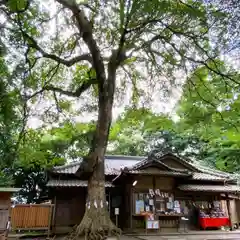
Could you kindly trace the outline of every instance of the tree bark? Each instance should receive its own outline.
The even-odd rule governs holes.
[[[91,55],[92,63],[92,67],[95,68],[98,87],[98,117],[96,130],[90,152],[86,158],[84,158],[81,170],[91,173],[91,175],[88,181],[88,194],[85,213],[81,223],[76,229],[74,237],[76,236],[85,235],[86,240],[100,240],[105,239],[107,235],[117,235],[121,232],[111,221],[107,208],[105,190],[105,177],[104,166],[105,168],[104,160],[112,118],[112,112],[114,97],[116,77],[116,70],[120,63],[118,59],[122,48],[123,44],[120,45],[117,54],[113,51],[108,64],[108,76],[106,76],[105,65],[98,46],[94,38],[93,33],[92,24],[87,18],[83,10],[79,8],[75,0],[56,0],[71,11],[77,27],[82,38],[88,47]]]
[[[88,195],[86,203],[86,208],[84,216],[80,224],[77,229],[77,236],[84,235],[87,240],[105,239],[108,235],[118,235],[122,232],[112,223],[107,208],[106,198],[105,191],[105,179],[104,166],[105,168],[104,160],[112,117],[112,112],[113,96],[107,96],[102,92],[99,99],[99,113],[97,126],[96,133],[93,145],[89,156],[93,159],[88,159],[92,164],[92,172],[91,176],[88,181]]]
[[[108,78],[105,80],[104,85],[99,84],[99,98],[98,103],[99,107],[98,116],[98,120],[94,139],[90,153],[87,159],[88,159],[87,166],[91,173],[91,176],[88,181],[88,194],[85,213],[81,223],[78,227],[76,232],[78,236],[85,235],[85,238],[89,240],[106,239],[107,236],[112,235],[117,236],[122,232],[111,221],[107,208],[105,189],[105,167],[104,160],[112,118],[112,112],[114,96],[116,72],[116,65],[113,59],[108,63]]]
[[[93,173],[88,182],[88,195],[86,203],[86,208],[84,216],[80,224],[77,229],[77,235],[80,236],[84,235],[85,239],[94,240],[100,240],[104,239],[108,236],[113,235],[119,235],[121,232],[112,222],[109,215],[106,202],[105,189],[105,182],[103,168],[104,170],[104,158],[99,157],[98,162],[95,168]]]

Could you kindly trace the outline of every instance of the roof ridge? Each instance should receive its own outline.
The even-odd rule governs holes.
[[[77,160],[73,162],[68,163],[60,166],[55,166],[54,169],[58,170],[59,169],[63,169],[69,167],[71,167],[77,165],[81,163],[82,159],[81,160]]]
[[[123,155],[105,155],[105,159],[107,156],[107,158],[111,157],[115,157],[124,158],[120,160],[127,160],[127,158],[138,159],[141,161],[141,160],[145,160],[143,159],[147,157],[145,156],[139,156]],[[65,163],[64,165],[59,166],[55,166],[54,169],[64,169],[65,167],[69,167],[74,166],[80,163],[81,163],[82,159],[82,157],[79,158],[81,159],[73,161],[69,163]],[[112,158],[114,159],[110,159],[113,160],[119,160],[116,158],[117,159]]]
[[[124,160],[128,158],[137,159],[144,159],[148,157],[146,156],[139,156],[125,155],[115,155],[107,154],[106,153],[105,158],[108,157],[106,158],[110,157],[123,158],[124,158]],[[116,159],[111,159],[114,160]]]

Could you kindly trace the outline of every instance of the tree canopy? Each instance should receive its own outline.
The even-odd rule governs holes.
[[[216,164],[221,169],[233,172],[235,171],[239,171],[239,160],[238,160],[239,144],[239,87],[237,83],[227,81],[223,80],[221,76],[215,74],[211,75],[203,68],[201,68],[190,77],[192,86],[191,91],[184,91],[178,107],[178,113],[180,117],[180,121],[183,128],[193,132],[202,139],[209,142],[208,151],[211,155],[205,156],[206,160]],[[239,79],[239,74],[237,74],[232,77],[237,80]]]
[[[234,38],[232,34],[237,28],[233,21],[237,16],[233,9],[236,3],[232,0],[230,5],[222,4],[220,0],[208,1],[156,0],[152,1],[142,0],[99,1],[55,0],[12,0],[0,2],[1,17],[6,21],[0,26],[2,33],[1,42],[7,50],[7,58],[12,62],[11,69],[17,69],[21,76],[8,91],[17,89],[23,111],[19,114],[25,119],[22,128],[16,130],[21,140],[14,143],[19,155],[10,161],[19,167],[28,164],[27,173],[33,169],[40,170],[61,162],[67,157],[74,159],[81,153],[85,154],[81,170],[89,172],[88,189],[87,208],[83,219],[76,231],[77,235],[85,234],[88,239],[104,239],[107,233],[118,234],[119,230],[111,221],[106,209],[93,207],[96,200],[106,205],[104,181],[104,157],[109,140],[113,140],[112,151],[137,153],[136,146],[116,148],[116,139],[125,144],[124,134],[133,135],[144,130],[141,144],[153,133],[152,122],[155,122],[155,129],[160,135],[145,148],[160,147],[163,141],[166,149],[186,154],[187,146],[184,141],[195,146],[206,142],[217,143],[216,129],[223,131],[234,131],[221,123],[224,113],[228,119],[228,125],[231,121],[228,110],[220,111],[216,108],[236,103],[234,95],[239,84],[238,74],[236,69],[219,60],[233,46]],[[178,131],[172,128],[172,122],[165,116],[156,116],[150,112],[129,111],[111,126],[114,106],[128,105],[133,109],[150,107],[154,99],[158,102],[169,101],[170,96],[174,98],[184,84],[179,111],[181,122],[179,129],[184,128],[190,123],[196,128],[200,121],[195,124],[192,117],[184,117],[193,105],[195,120],[203,117],[207,125],[195,138],[189,132],[180,136]],[[33,113],[44,122],[42,131],[48,140],[43,140],[42,132],[29,131],[27,136],[22,139],[27,117]],[[97,115],[91,125],[80,124],[80,135],[75,116],[82,116],[86,122],[90,112]],[[86,142],[90,144],[81,152],[77,150],[77,146]],[[118,127],[130,122],[132,126],[121,129]],[[36,188],[30,184],[31,192],[36,196]],[[38,175],[30,174],[34,182]],[[223,92],[223,86],[232,90]],[[39,109],[40,104],[42,109],[34,111],[34,107]],[[210,132],[215,134],[208,138]],[[11,123],[9,116],[7,124]],[[166,125],[171,129],[166,131]],[[28,178],[27,183],[32,182]],[[138,125],[143,127],[139,130]],[[4,103],[9,100],[5,98]],[[187,76],[186,84],[184,80]],[[211,94],[215,90],[215,95]]]

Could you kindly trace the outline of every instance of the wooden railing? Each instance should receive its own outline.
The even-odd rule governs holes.
[[[49,230],[50,228],[53,209],[53,205],[51,204],[20,204],[15,206],[15,207],[11,209],[11,226],[12,230]]]

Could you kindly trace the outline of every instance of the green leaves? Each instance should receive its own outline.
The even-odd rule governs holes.
[[[125,0],[121,0],[119,1],[120,5],[119,11],[120,17],[120,32],[123,33],[123,31],[125,24],[124,17],[125,19]]]
[[[8,0],[7,2],[9,7],[11,11],[15,12],[19,12],[24,10],[26,7],[28,3],[28,0]]]
[[[64,100],[60,100],[58,103],[59,106],[61,110],[70,111],[71,107],[71,105],[72,105],[70,101]]]
[[[197,158],[199,160],[204,158],[201,155],[207,145],[202,141],[197,136],[186,131],[181,131],[178,125],[166,116],[154,114],[150,110],[144,109],[127,109],[124,113],[113,125],[110,131],[109,144],[108,153],[115,154],[138,155],[147,155],[150,151],[155,150],[164,153],[170,152],[184,156]]]
[[[16,173],[14,175],[15,185],[22,188],[21,195],[29,202],[38,202],[39,198],[38,193],[40,197],[47,193],[45,172],[55,166],[64,164],[67,161],[77,160],[88,152],[94,129],[94,125],[90,123],[86,124],[81,123],[75,124],[68,122],[64,122],[60,127],[52,128],[48,130],[34,130],[28,129],[25,135],[24,141],[22,141],[18,152],[18,159],[14,163],[14,168],[11,170]],[[42,189],[40,193],[35,190],[36,184]]]
[[[7,172],[1,171],[0,172],[0,187],[9,187],[13,185],[14,183],[14,182],[11,175],[10,176]]]
[[[81,84],[85,83],[90,80],[96,78],[96,73],[94,69],[88,67],[90,66],[84,64],[80,65],[81,64],[77,65],[76,64],[75,71],[73,73],[73,77],[71,83],[71,89],[74,89],[80,86],[81,86]]]
[[[209,143],[205,150],[204,158],[206,162],[211,162],[211,164],[225,171],[235,172],[240,170],[238,156],[240,149],[240,136],[238,128],[239,124],[239,101],[238,97],[239,85],[231,81],[228,77],[220,76],[217,74],[211,73],[208,68],[203,67],[196,70],[189,78],[184,88],[184,93],[179,104],[178,113],[180,117],[180,123],[183,129],[187,129]],[[209,67],[221,72],[226,73],[227,69],[222,62],[216,60],[215,62],[208,62]],[[234,79],[239,74],[237,74],[232,76]]]

